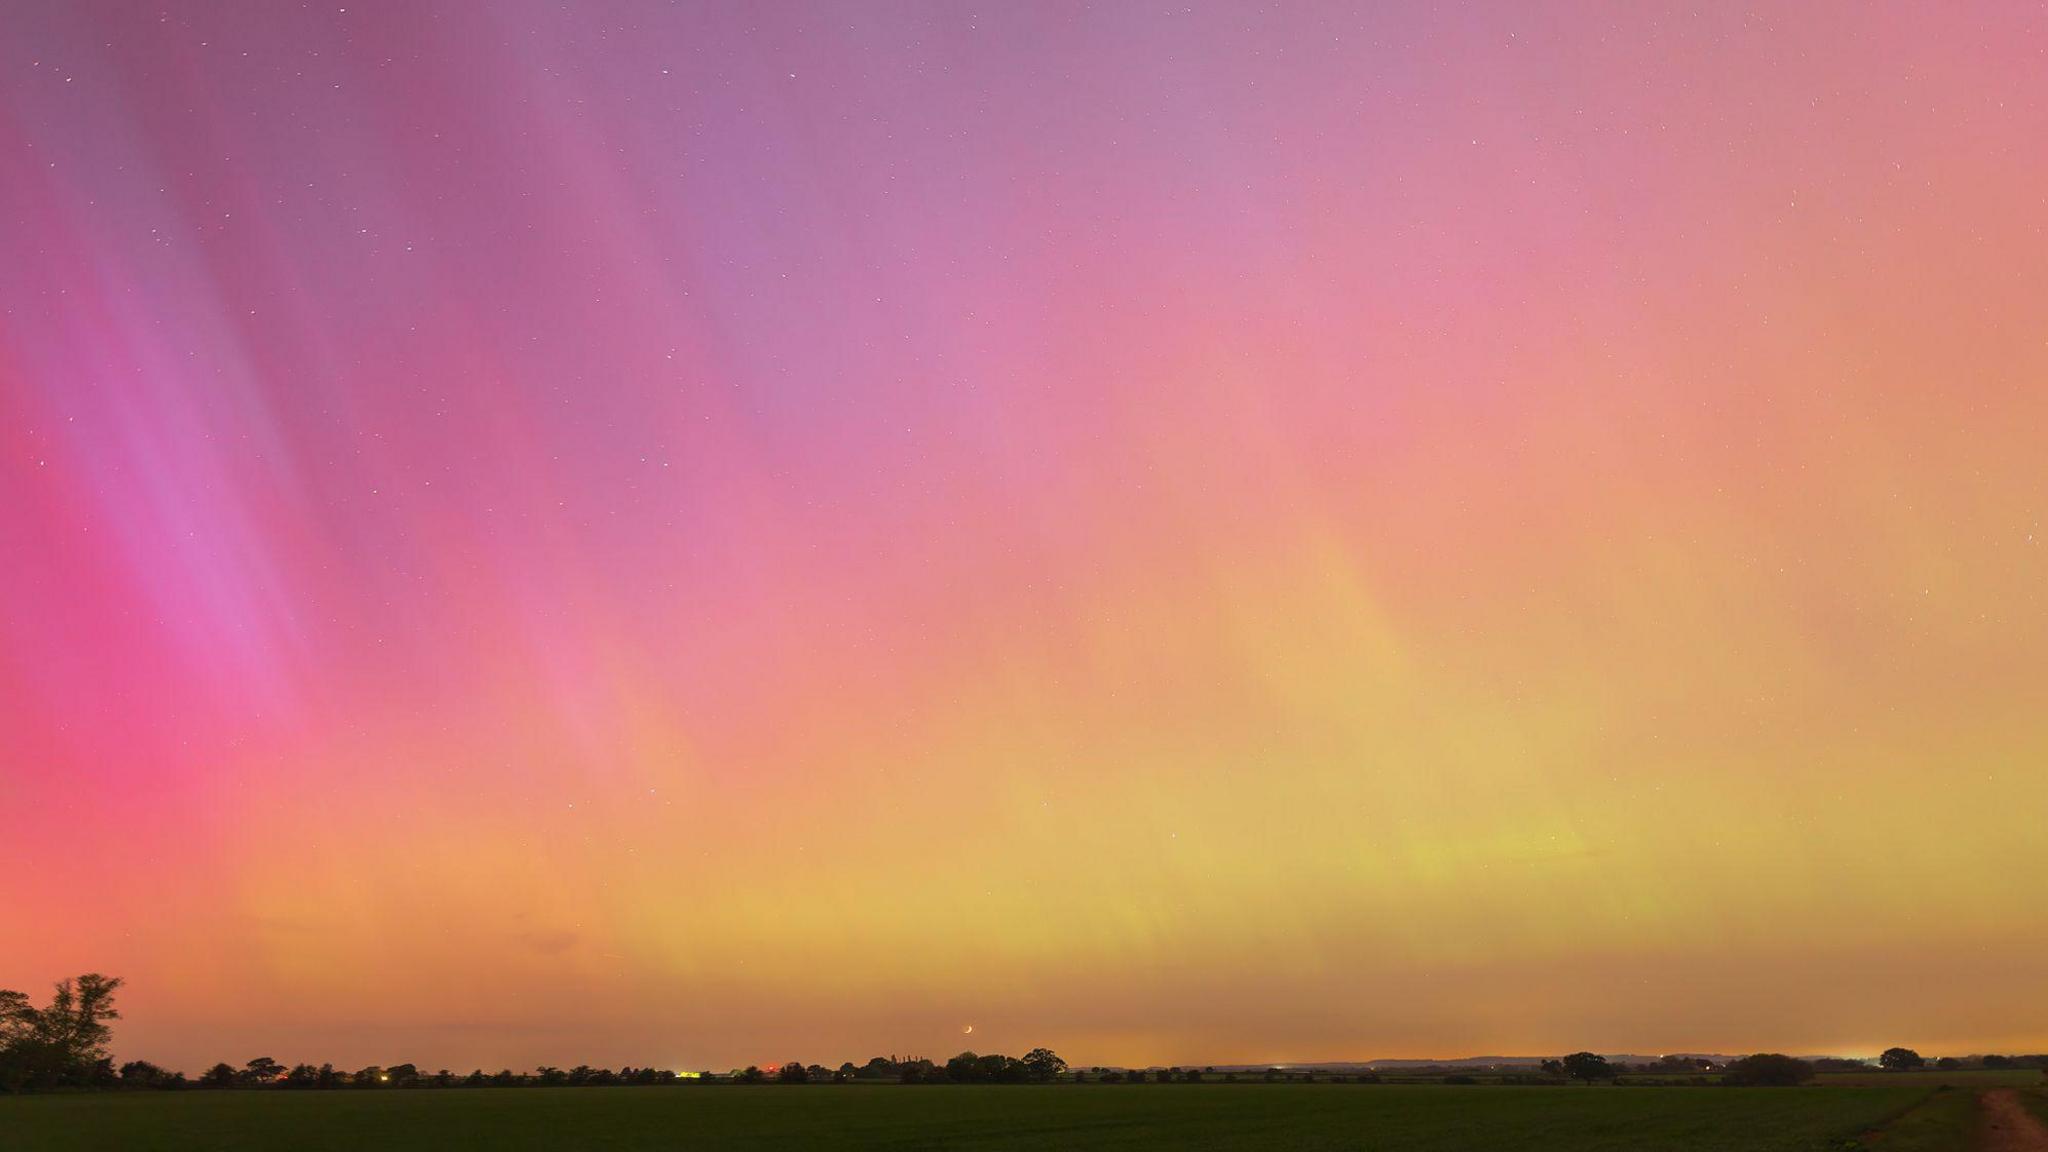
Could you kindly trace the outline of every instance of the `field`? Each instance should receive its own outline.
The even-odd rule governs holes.
[[[1574,1152],[1835,1152],[1937,1096],[1974,1097],[1921,1085],[1772,1089],[1247,1084],[1217,1085],[703,1087],[409,1091],[128,1093],[0,1099],[0,1147],[10,1152],[316,1150],[488,1148],[499,1150],[960,1149],[1142,1149],[1450,1152],[1552,1148]]]

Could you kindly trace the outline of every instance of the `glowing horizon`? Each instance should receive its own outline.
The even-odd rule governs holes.
[[[30,4],[9,12],[0,54],[0,858],[0,988],[98,970],[128,979],[116,1051],[196,1071],[222,1058],[468,1067],[642,1063],[687,1068],[1053,1047],[1075,1064],[1204,1064],[1596,1051],[2038,1051],[2048,716],[2042,515],[2048,480],[2043,18],[2019,7],[1702,14],[1675,8],[1210,8],[468,5],[347,1],[317,8]]]

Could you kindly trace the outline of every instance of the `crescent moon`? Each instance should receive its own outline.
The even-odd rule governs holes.
[[[963,1034],[970,1034],[974,1031],[973,1026],[970,1024],[963,1027]]]

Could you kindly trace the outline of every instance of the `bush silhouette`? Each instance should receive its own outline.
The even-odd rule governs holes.
[[[1792,1086],[1809,1082],[1815,1077],[1815,1067],[1808,1062],[1785,1055],[1773,1053],[1761,1053],[1745,1057],[1730,1064],[1726,1070],[1723,1082],[1731,1085],[1744,1086]]]

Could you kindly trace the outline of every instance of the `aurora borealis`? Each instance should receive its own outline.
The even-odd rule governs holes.
[[[86,2],[0,6],[0,983],[27,989],[87,969],[126,977],[120,1051],[186,1067],[251,1056],[454,1067],[852,1059],[1050,1044],[1074,1062],[1231,1062],[1570,1051],[2042,1051],[2048,867],[2048,18],[2034,5],[852,5]]]

